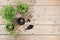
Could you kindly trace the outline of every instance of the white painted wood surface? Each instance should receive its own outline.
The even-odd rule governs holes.
[[[28,4],[31,9],[30,8],[31,12],[29,13],[32,13],[33,17],[31,20],[33,21],[30,23],[34,24],[34,28],[30,30],[27,30],[19,33],[22,35],[20,35],[16,38],[12,38],[8,36],[10,35],[6,35],[10,33],[6,32],[5,25],[5,23],[3,21],[1,15],[0,18],[0,40],[60,40],[60,0],[0,0],[0,11],[3,5],[12,4],[10,5],[15,5],[19,2],[17,1],[26,2]]]
[[[14,38],[7,36],[1,35],[0,38],[0,40],[60,40],[60,36],[28,36],[24,35],[26,36],[21,36],[21,35],[16,38]],[[2,37],[1,38],[1,36],[2,36]]]

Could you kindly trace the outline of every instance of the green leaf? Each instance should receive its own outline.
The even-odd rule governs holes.
[[[22,14],[26,14],[27,10],[28,12],[28,7],[26,3],[21,3],[20,1],[17,5],[17,11]]]
[[[19,34],[14,31],[11,31],[10,34],[10,36],[15,37],[19,36],[17,35]]]
[[[13,6],[9,5],[7,5],[2,8],[2,12],[1,13],[3,18],[9,22],[12,22],[14,19],[16,15],[15,8],[14,10]]]
[[[8,23],[6,26],[7,31],[9,32],[14,30],[14,25],[12,23]]]

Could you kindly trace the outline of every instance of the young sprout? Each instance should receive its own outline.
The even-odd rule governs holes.
[[[28,7],[27,4],[23,3],[18,3],[17,6],[17,11],[22,14],[24,14],[28,11]]]
[[[13,31],[14,27],[15,26],[11,23],[9,23],[6,25],[6,29],[8,32]]]
[[[16,31],[11,31],[10,34],[10,36],[15,37],[16,37],[20,34],[15,32]]]
[[[1,14],[2,14],[3,19],[7,20],[8,22],[12,22],[14,19],[16,15],[15,8],[14,10],[13,6],[9,5],[7,5],[3,7],[2,10]]]

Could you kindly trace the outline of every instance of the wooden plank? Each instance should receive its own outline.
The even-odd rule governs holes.
[[[56,34],[56,35],[60,34],[60,25],[34,25],[33,29],[29,30],[21,31],[17,31],[18,33],[23,34],[35,34],[33,35],[38,34],[36,35],[43,34],[41,35],[48,34],[52,34],[50,35]],[[0,34],[8,34],[10,33],[6,31],[5,25],[0,25]],[[37,29],[38,29],[38,30],[37,31]]]
[[[60,12],[59,9],[60,11],[60,6],[34,6],[30,5],[29,8],[29,13],[32,13],[32,15],[36,15],[43,16],[60,16]],[[0,6],[0,12],[1,10],[3,6]],[[13,7],[16,8],[16,6]]]
[[[42,16],[39,17],[41,18],[37,17],[33,18],[31,23],[35,24],[39,24],[37,25],[42,24],[48,24],[46,25],[50,24],[54,24],[52,25],[56,24],[60,24],[60,20],[59,22],[60,18],[60,17],[56,17],[44,16],[40,17]],[[35,20],[35,18],[36,18],[36,19]]]
[[[30,12],[33,16],[31,20],[32,20],[32,23],[36,24],[60,24],[60,13],[59,9],[60,11],[60,6],[30,6],[29,11],[30,11],[29,14]],[[2,20],[1,18],[0,20],[0,24],[5,24]],[[2,7],[2,6],[1,5],[1,7]],[[48,21],[48,22],[47,23],[47,21]],[[40,23],[38,23],[38,22],[39,22]]]
[[[60,0],[36,0],[36,5],[60,5]]]
[[[19,0],[15,1],[17,0],[0,0],[0,5],[6,5],[7,4],[16,5],[19,1],[27,3],[29,5],[60,5],[60,0],[21,0],[23,1]]]
[[[50,24],[55,25],[60,24],[60,17],[52,17],[46,16],[42,16],[40,17],[36,17],[32,18],[30,23],[34,24],[35,25],[45,24],[50,25],[48,24],[52,25]],[[5,24],[6,24],[6,21],[4,22],[5,21],[0,18],[0,25]]]
[[[17,0],[0,0],[0,5],[9,5],[7,4],[15,5],[20,1],[21,2],[28,3],[26,4],[30,5],[33,4],[31,5],[35,4],[36,1],[34,0],[21,0],[23,1],[19,0],[15,1]]]
[[[32,36],[34,35],[30,36],[24,36],[22,35],[21,37],[21,35],[15,38],[10,37],[7,35],[8,36],[0,35],[0,40],[60,40],[60,36]]]
[[[48,26],[50,25],[41,25],[43,26],[39,25],[34,25],[34,28],[30,30],[27,30],[23,32],[19,32],[22,34],[32,34],[37,35],[35,34],[40,35],[38,34],[42,35],[46,34],[45,35],[47,34],[48,36],[49,34],[52,35],[56,34],[56,35],[60,34],[60,26],[56,26],[54,25],[50,26],[52,25]]]
[[[60,12],[59,9],[60,11],[60,6],[33,6],[32,9],[32,13],[31,11],[32,14],[38,16],[36,15],[43,16],[60,16]]]
[[[4,34],[8,33],[6,30],[5,25],[0,25],[0,34]]]

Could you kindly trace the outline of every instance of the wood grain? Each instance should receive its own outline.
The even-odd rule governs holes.
[[[29,14],[30,12],[33,16],[31,20],[32,22],[30,23],[36,24],[48,24],[46,25],[51,24],[60,24],[60,13],[59,9],[60,11],[60,6],[30,6],[30,7],[29,11],[30,10]],[[5,23],[2,18],[1,16],[0,20],[0,24],[5,24]],[[1,5],[1,7],[2,7],[2,6]],[[37,20],[38,20],[38,21],[37,22]],[[40,23],[38,23],[38,22],[39,22]]]
[[[10,1],[12,0],[0,0],[0,5],[7,5],[8,4],[15,5],[20,1],[20,2],[24,2],[28,4],[29,5],[44,5],[42,6],[47,5],[54,5],[52,6],[56,5],[58,6],[59,4],[60,6],[60,0],[21,0],[23,1],[19,0],[15,1],[17,0],[14,0]]]
[[[30,30],[26,30],[22,32],[18,32],[21,34],[16,38],[9,37],[9,33],[6,31],[5,26],[6,26],[4,21],[3,20],[1,16],[0,17],[0,40],[60,40],[60,0],[4,0],[0,0],[0,12],[2,7],[2,6],[10,4],[14,6],[16,6],[16,4],[20,1],[20,2],[24,2],[27,3],[30,8],[29,9],[30,12],[28,13],[31,13],[33,16],[31,20],[31,24],[34,24],[34,28]]]
[[[30,35],[31,34],[36,35],[40,35],[43,34],[41,35],[48,34],[46,35],[50,34],[51,35],[56,34],[56,35],[60,34],[60,25],[34,25],[34,28],[30,30],[20,31],[17,32],[21,34],[22,34],[26,35],[24,34]],[[9,32],[7,32],[5,26],[7,25],[0,25],[0,34],[9,34]],[[37,31],[37,29],[38,29],[38,30]]]
[[[0,36],[0,40],[60,40],[60,36],[33,36],[33,35],[32,36],[24,36],[23,35],[21,36],[21,35],[16,38],[13,38],[8,36],[4,36],[4,35],[2,35]],[[3,36],[1,37],[1,36]],[[2,38],[2,37],[4,37]]]

